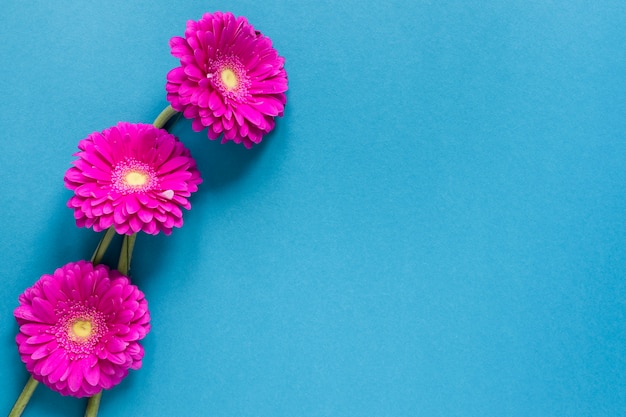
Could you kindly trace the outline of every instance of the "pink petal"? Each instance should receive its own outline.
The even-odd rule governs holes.
[[[64,364],[63,359],[65,355],[64,351],[61,349],[57,349],[51,353],[45,361],[40,371],[41,375],[47,376],[51,374],[60,366]]]
[[[25,343],[33,345],[37,345],[55,340],[56,338],[53,334],[47,333],[43,333],[41,334],[35,335],[28,338],[25,342]]]
[[[48,343],[41,346],[30,355],[33,360],[37,360],[45,357],[55,350],[56,346],[57,346],[56,341],[53,341]]]
[[[97,385],[100,379],[100,368],[101,367],[96,364],[95,365],[89,366],[85,366],[83,369],[83,374],[85,379],[90,385],[95,386]]]
[[[224,105],[218,93],[214,90],[210,92],[210,94],[208,102],[209,108],[213,110],[223,107]]]
[[[68,387],[71,392],[77,392],[80,388],[82,384],[83,380],[83,360],[78,360],[80,361],[75,362],[70,366],[70,370],[69,375],[67,379]]]
[[[118,338],[114,337],[107,343],[106,348],[111,352],[121,352],[125,349],[128,344],[129,343],[124,342]]]
[[[70,364],[69,359],[66,354],[63,350],[60,349],[50,355],[49,359],[47,360],[54,364],[54,368],[47,377],[51,383],[55,383],[59,381],[62,376],[68,371]]]
[[[47,325],[31,323],[29,323],[20,326],[20,332],[24,333],[26,335],[30,336],[34,336],[43,333],[45,333],[49,326]]]

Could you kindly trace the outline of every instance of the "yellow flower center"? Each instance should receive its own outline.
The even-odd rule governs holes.
[[[116,191],[126,195],[132,193],[144,193],[157,188],[159,182],[157,174],[149,164],[139,161],[134,158],[130,157],[118,163],[114,168],[111,176],[112,188]]]
[[[134,187],[142,186],[148,182],[148,176],[146,173],[138,171],[129,171],[124,177],[127,185]]]
[[[221,71],[220,77],[221,75],[221,80],[224,86],[230,91],[231,91],[237,87],[238,83],[238,79],[235,73],[229,68],[226,68]]]
[[[87,320],[77,320],[71,325],[71,330],[76,339],[83,340],[89,338],[92,332],[92,325],[91,321]]]

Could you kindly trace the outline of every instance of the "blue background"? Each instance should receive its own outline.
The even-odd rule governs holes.
[[[168,38],[183,34],[187,19],[197,20],[205,11],[228,10],[243,16],[270,38],[286,62],[290,88],[285,114],[272,134],[251,151],[232,143],[221,145],[192,130],[190,121],[179,119],[171,130],[192,150],[205,180],[184,217],[185,226],[168,237],[138,236],[132,279],[146,293],[152,313],[152,331],[145,340],[145,366],[103,396],[100,416],[625,416],[626,407],[626,1],[582,1],[264,1],[24,2],[4,1],[0,15],[0,135],[0,247],[3,269],[0,297],[0,414],[7,413],[28,377],[13,341],[17,328],[12,315],[19,294],[41,276],[66,263],[90,256],[100,236],[91,230],[75,228],[62,179],[80,139],[122,121],[151,123],[165,105],[165,74],[179,63],[169,53]],[[62,397],[40,385],[24,416],[82,416],[86,401]]]

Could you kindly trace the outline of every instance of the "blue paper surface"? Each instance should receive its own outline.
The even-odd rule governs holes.
[[[151,123],[165,105],[165,74],[179,63],[169,52],[168,39],[183,34],[187,20],[198,20],[204,12],[222,10],[244,16],[270,39],[286,61],[289,84],[286,109],[275,130],[253,149],[206,139],[206,132],[193,133],[190,121],[179,119],[171,130],[192,150],[204,179],[181,228],[169,236],[138,236],[131,278],[146,293],[152,316],[152,331],[143,342],[146,352],[143,367],[103,396],[99,416],[626,416],[626,37],[626,4],[622,1],[371,1],[88,2],[4,1],[0,18],[0,121],[3,129],[0,144],[0,249],[4,269],[0,294],[0,414],[8,412],[28,377],[13,340],[18,329],[12,314],[18,295],[39,278],[67,262],[89,258],[100,236],[89,229],[76,229],[63,180],[80,139],[122,121]],[[87,401],[61,396],[40,385],[23,416],[81,416]]]

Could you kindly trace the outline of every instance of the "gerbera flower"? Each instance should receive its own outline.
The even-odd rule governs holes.
[[[78,159],[73,162],[73,166],[65,174],[65,186],[76,193],[66,204],[74,210],[74,216],[79,227],[92,227],[96,231],[101,231],[113,226],[118,234],[132,234],[141,230],[150,234],[157,234],[161,231],[169,235],[174,227],[182,227],[182,207],[190,210],[189,195],[197,190],[197,185],[202,181],[195,162],[187,148],[174,136],[163,130],[147,124],[121,123],[102,132],[93,133],[79,143]]]
[[[274,129],[274,116],[282,116],[286,101],[287,77],[284,67],[284,58],[279,56],[270,39],[254,29],[244,17],[236,17],[231,13],[206,13],[199,21],[188,21],[184,37],[173,37],[170,41],[172,55],[180,59],[181,66],[168,72],[166,86],[167,98],[174,110],[182,112],[186,118],[193,119],[192,127],[196,132],[208,127],[208,137],[215,140],[223,133],[223,142],[232,140],[249,148],[262,140],[262,136]]]
[[[56,270],[53,275],[44,275],[31,287],[19,296],[19,305],[14,312],[19,328],[16,340],[21,358],[34,379],[62,394],[77,397],[90,396],[116,385],[128,374],[128,369],[140,369],[144,352],[138,341],[146,336],[150,328],[147,303],[142,292],[120,273],[103,265],[94,266],[85,260],[74,263],[70,263]]]

